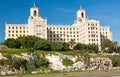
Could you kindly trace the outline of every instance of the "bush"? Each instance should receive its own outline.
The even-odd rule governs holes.
[[[99,49],[97,45],[91,44],[90,45],[88,44],[89,45],[79,43],[73,48],[76,50],[86,50],[90,52],[88,53],[94,53],[92,52],[96,53]]]
[[[63,42],[61,49],[61,51],[69,51],[70,50],[69,45],[70,44],[64,43]]]
[[[62,60],[63,65],[65,66],[69,66],[73,65],[74,62],[72,60],[65,58]]]
[[[6,40],[5,40],[3,44],[11,48],[20,48],[21,44],[20,43],[17,39],[10,38]]]
[[[113,55],[115,56],[111,56],[110,58],[112,61],[113,66],[117,67],[120,66],[120,55]]]
[[[34,46],[34,49],[38,50],[42,50],[49,51],[51,50],[51,46],[49,42],[50,41],[44,40],[40,40],[37,42],[36,43]]]
[[[36,58],[35,60],[35,64],[36,68],[44,67],[48,67],[49,63],[49,61],[47,59],[43,58]]]
[[[51,45],[51,51],[60,51],[62,47],[62,43],[60,42],[52,42],[50,43]]]

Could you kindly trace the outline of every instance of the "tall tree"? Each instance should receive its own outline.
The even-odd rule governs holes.
[[[75,39],[70,39],[72,40],[67,43],[70,45],[70,49],[73,49],[74,48],[76,44]]]
[[[68,43],[63,43],[62,46],[61,51],[69,51],[70,50],[69,45]]]
[[[117,42],[113,42],[107,39],[108,40],[104,40],[101,44],[101,48],[103,52],[110,53],[117,52],[118,47],[117,49],[118,45]]]

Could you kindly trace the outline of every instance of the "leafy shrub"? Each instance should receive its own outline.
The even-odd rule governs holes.
[[[50,51],[51,50],[51,46],[49,42],[50,41],[44,40],[40,40],[37,42],[36,43],[34,46],[34,49],[39,50],[43,50]]]
[[[47,59],[43,58],[36,58],[35,61],[35,65],[37,68],[44,67],[48,67],[49,63],[49,61]]]
[[[72,60],[65,58],[62,60],[63,65],[65,66],[69,66],[73,65],[74,62]]]
[[[120,66],[120,55],[113,55],[115,56],[111,56],[110,59],[112,60],[113,66]]]
[[[62,47],[62,43],[60,42],[51,42],[51,51],[60,51]]]

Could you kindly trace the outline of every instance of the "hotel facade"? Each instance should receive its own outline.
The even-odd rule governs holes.
[[[39,10],[37,6],[36,8],[35,4],[31,9],[30,7],[30,16],[28,18],[28,24],[10,24],[6,23],[5,26],[6,24],[5,33],[5,39],[11,38],[15,38],[23,36],[27,36],[30,35],[35,36],[46,39],[53,42],[68,42],[72,39],[74,39],[76,43],[89,44],[95,44],[100,46],[102,41],[106,39],[112,40],[112,34],[110,30],[110,27],[108,26],[100,26],[100,21],[95,20],[87,18],[86,15],[86,10],[85,10],[82,8],[79,9],[76,14],[77,14],[77,15],[76,19],[72,25],[51,25],[47,24],[47,19],[45,19],[40,16],[39,15]]]

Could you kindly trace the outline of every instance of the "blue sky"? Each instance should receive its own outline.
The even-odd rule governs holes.
[[[23,24],[27,23],[28,16],[30,15],[29,12],[30,14],[29,9],[33,6],[34,2],[38,8],[39,6],[40,11],[40,15],[44,18],[47,18],[48,22],[48,24],[72,24],[76,18],[76,12],[80,7],[81,6],[85,9],[87,13],[87,17],[91,19],[99,20],[101,21],[101,25],[104,26],[109,25],[113,35],[113,41],[117,41],[120,44],[120,10],[120,0],[0,0],[0,42],[4,41],[5,33],[5,22],[12,24]]]

